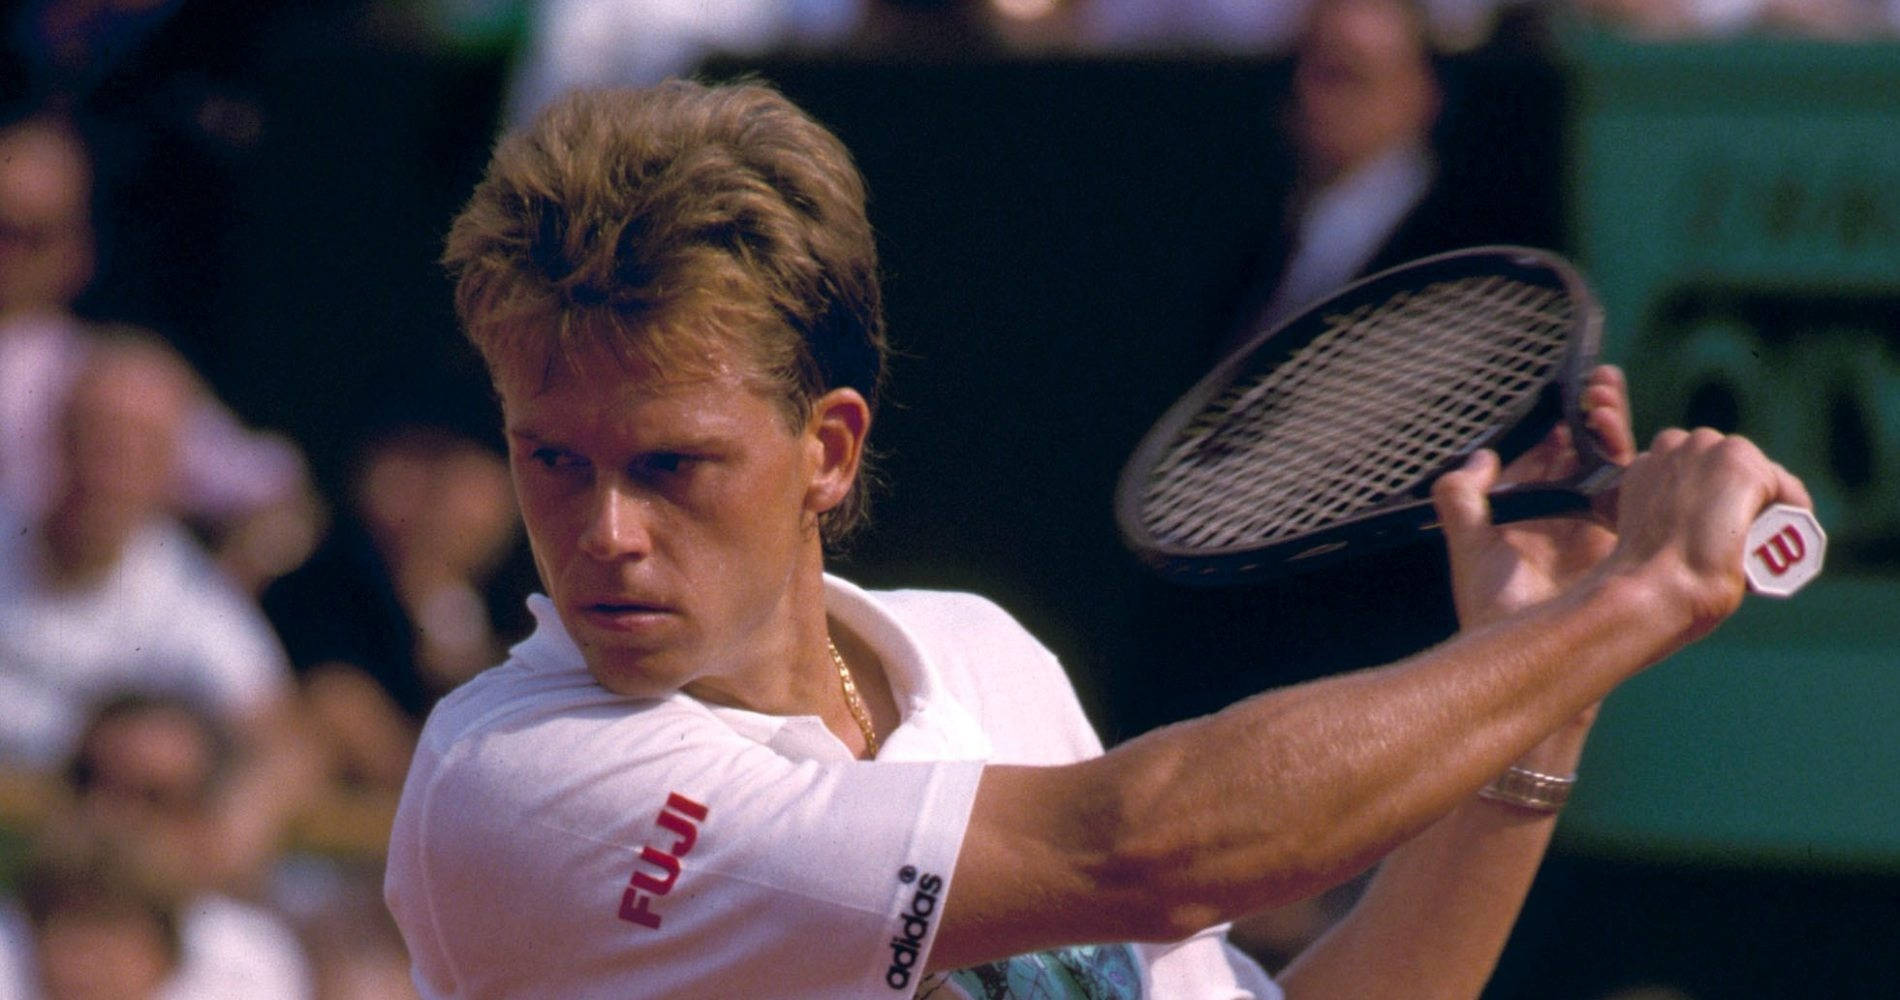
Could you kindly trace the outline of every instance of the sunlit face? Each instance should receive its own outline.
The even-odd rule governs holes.
[[[499,379],[511,468],[535,558],[549,595],[597,681],[618,694],[649,696],[771,668],[793,654],[795,622],[809,600],[823,562],[815,515],[831,501],[814,496],[823,448],[811,427],[793,428],[781,401],[740,376],[741,365],[714,363],[715,375],[674,378],[642,375],[605,362],[580,375]]]

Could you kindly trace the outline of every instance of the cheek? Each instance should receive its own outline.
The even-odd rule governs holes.
[[[553,587],[557,577],[554,571],[561,565],[574,544],[573,530],[560,506],[544,496],[537,496],[531,491],[518,489],[517,494],[522,525],[526,532],[535,566],[545,586]]]
[[[777,470],[778,474],[763,478],[754,493],[740,509],[745,530],[755,538],[753,545],[757,547],[771,546],[784,549],[796,549],[804,542],[807,535],[816,528],[817,518],[811,502],[816,499],[807,480],[786,474],[786,470]]]

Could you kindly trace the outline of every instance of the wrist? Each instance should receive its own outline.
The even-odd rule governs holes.
[[[1513,768],[1540,773],[1559,775],[1574,775],[1580,768],[1582,739],[1570,737],[1568,733],[1558,733],[1550,737],[1511,763]]]
[[[1613,660],[1633,656],[1641,661],[1636,670],[1660,660],[1697,638],[1700,633],[1692,600],[1683,592],[1678,575],[1656,564],[1618,564],[1608,561],[1552,603],[1560,603],[1590,623],[1587,635],[1579,637],[1582,649],[1610,654]]]
[[[1538,814],[1554,815],[1560,812],[1568,801],[1577,779],[1576,772],[1554,773],[1513,766],[1478,792],[1481,798],[1515,809]]]
[[[1658,552],[1645,559],[1612,557],[1601,564],[1598,578],[1592,582],[1600,595],[1626,606],[1638,607],[1646,624],[1660,632],[1670,652],[1703,636],[1731,612],[1739,599],[1739,587],[1731,584],[1742,579],[1739,564],[1732,575],[1736,581],[1711,581],[1672,553]]]

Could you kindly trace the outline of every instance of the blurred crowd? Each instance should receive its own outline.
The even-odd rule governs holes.
[[[213,389],[200,321],[218,280],[217,222],[169,206],[230,205],[220,158],[252,142],[267,117],[231,81],[244,46],[284,22],[347,24],[437,45],[487,29],[506,37],[509,71],[491,118],[498,127],[567,85],[647,82],[719,56],[790,49],[941,59],[982,52],[1295,54],[1295,140],[1302,148],[1285,243],[1263,248],[1234,295],[1227,344],[1380,263],[1493,238],[1546,243],[1550,234],[1509,230],[1522,213],[1486,215],[1447,190],[1428,141],[1445,102],[1428,55],[1513,38],[1532,45],[1554,19],[1579,19],[1651,39],[1762,30],[1846,39],[1894,32],[1900,3],[1883,0],[1583,0],[1570,4],[1475,0],[1313,0],[1314,6],[1210,0],[425,0],[407,3],[199,0],[26,0],[5,25],[5,119],[0,124],[0,824],[7,832],[0,910],[0,998],[395,998],[411,995],[402,947],[379,901],[382,839],[422,720],[437,698],[491,663],[519,632],[519,600],[529,578],[504,460],[487,437],[425,412],[347,424],[336,478],[317,475],[309,441],[266,429]],[[1241,929],[1264,954],[1294,948],[1342,903],[1337,897]]]
[[[951,56],[978,51],[1105,54],[1208,53],[1254,57],[1284,53],[1295,45],[1311,1],[1165,0],[548,0],[529,4],[519,16],[523,38],[506,111],[516,120],[570,85],[609,82],[646,82],[690,71],[709,54],[754,54],[783,48]],[[1874,37],[1900,32],[1900,3],[1893,0],[1415,0],[1438,49],[1473,49],[1507,33],[1556,19],[1596,25],[1642,38],[1661,40],[1761,32],[1838,39]],[[496,0],[441,0],[440,17],[449,26],[495,17]]]
[[[94,216],[94,153],[82,129],[84,107],[56,102],[35,105],[0,128],[0,668],[0,824],[7,830],[9,900],[0,910],[0,998],[402,997],[409,994],[406,957],[380,902],[380,850],[420,722],[435,699],[501,655],[491,584],[520,544],[505,463],[487,442],[427,421],[394,422],[356,440],[347,486],[334,500],[315,482],[298,441],[245,424],[161,332],[81,312],[101,251]]]

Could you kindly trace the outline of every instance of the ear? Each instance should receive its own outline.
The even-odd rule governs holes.
[[[806,508],[814,513],[822,513],[835,507],[849,495],[858,474],[871,421],[870,406],[856,389],[841,387],[828,392],[814,401],[805,436],[811,473],[806,495]]]

